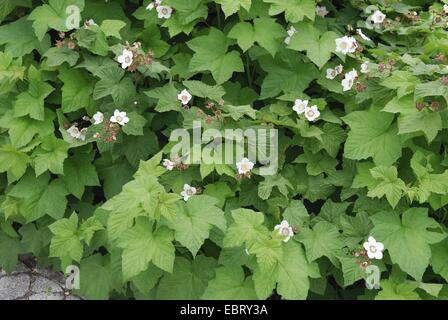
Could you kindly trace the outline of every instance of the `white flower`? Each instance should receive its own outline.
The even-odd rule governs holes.
[[[91,26],[93,25],[97,25],[95,21],[92,19],[88,19],[90,20],[86,20],[84,23],[84,28],[87,29]]]
[[[358,75],[357,71],[354,68],[353,70],[345,74],[345,78],[343,79],[341,83],[343,87],[343,91],[347,91],[351,89]]]
[[[383,255],[382,251],[384,250],[384,246],[382,242],[377,242],[371,235],[368,239],[368,241],[363,244],[364,249],[367,251],[367,254],[370,259],[382,259]]]
[[[69,135],[74,138],[77,138],[79,135],[79,129],[74,125],[70,127],[70,128],[66,130]]]
[[[156,0],[153,2],[149,3],[147,7],[146,6],[146,10],[151,10],[158,6],[162,3],[163,0]]]
[[[364,62],[362,65],[361,63],[361,68],[360,72],[366,74],[364,73],[368,73],[369,71],[369,61]]]
[[[381,12],[382,11],[376,10],[371,17],[372,22],[375,24],[382,24],[386,17],[386,15]]]
[[[364,40],[369,41],[373,41],[370,38],[365,35],[361,29],[356,29],[357,34]]]
[[[196,194],[197,191],[196,188],[189,186],[191,185],[185,184],[184,185],[184,191],[183,191],[180,193],[184,200],[184,201],[188,201],[189,198]]]
[[[290,26],[290,27],[287,31],[288,36],[291,37],[298,31],[293,27],[295,26]]]
[[[309,101],[307,100],[296,99],[295,102],[294,107],[293,105],[293,110],[296,111],[297,114],[300,114],[304,113],[306,108],[307,108],[308,104]]]
[[[294,237],[294,233],[292,227],[290,227],[288,222],[285,220],[283,220],[280,224],[275,226],[275,230],[278,230],[278,233],[286,238],[282,241],[287,242],[293,235]]]
[[[87,127],[80,130],[74,125],[72,125],[68,130],[67,128],[67,132],[72,138],[84,141],[86,138]]]
[[[336,71],[338,75],[342,73],[343,71],[343,67],[341,64],[335,67],[335,71]]]
[[[169,18],[171,17],[172,9],[171,7],[166,6],[158,5],[156,9],[158,13],[158,18],[170,19]]]
[[[84,128],[79,131],[78,139],[82,141],[85,141],[86,138],[87,128]]]
[[[320,115],[320,113],[316,105],[310,107],[306,107],[305,112],[305,117],[306,117],[308,121],[313,121],[317,119]]]
[[[448,14],[448,4],[444,4],[443,8],[443,12],[446,14]]]
[[[125,69],[131,65],[133,61],[133,55],[132,51],[128,50],[125,48],[124,48],[121,55],[118,58],[118,62],[121,63],[121,67],[124,69]]]
[[[290,27],[287,31],[288,36],[284,39],[285,44],[287,44],[287,46],[290,42],[292,37],[297,31],[293,26],[290,26]]]
[[[244,158],[239,162],[237,163],[236,164],[238,171],[239,174],[245,174],[250,172],[254,166],[254,163],[249,160],[250,159]]]
[[[177,99],[181,101],[183,105],[187,105],[192,98],[192,96],[185,88],[179,95],[178,93]]]
[[[103,113],[98,111],[98,112],[95,113],[92,118],[93,120],[93,124],[96,125],[100,124],[102,123],[104,119],[104,115]]]
[[[316,6],[316,14],[319,16],[324,17],[329,13],[326,7],[324,6]]]
[[[338,74],[339,73],[335,70],[337,69],[328,68],[326,71],[326,78],[330,80],[333,80]]]
[[[117,109],[116,109],[113,116],[111,116],[110,120],[111,122],[120,124],[122,126],[129,122],[129,118],[127,116],[126,112],[121,112]]]
[[[352,37],[344,36],[344,37],[336,39],[336,52],[339,52],[345,54],[350,53],[354,53],[356,50],[358,46],[356,40]]]
[[[166,169],[170,171],[173,170],[175,163],[168,159],[164,159],[162,164]]]

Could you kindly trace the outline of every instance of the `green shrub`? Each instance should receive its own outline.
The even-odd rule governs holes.
[[[90,299],[128,298],[147,299],[437,299],[448,298],[448,241],[446,232],[448,195],[448,35],[448,4],[426,0],[329,1],[299,0],[166,0],[160,2],[81,0],[0,0],[0,267],[12,272],[20,254],[33,253],[39,264],[63,271],[72,264],[80,267],[80,288],[74,292]],[[197,154],[192,145],[185,158],[169,157],[176,144],[169,136],[178,129],[193,131],[194,121],[219,133],[227,129],[277,130],[278,146],[269,144],[279,168],[273,175],[263,174],[261,161],[234,158],[231,163],[187,162]]]

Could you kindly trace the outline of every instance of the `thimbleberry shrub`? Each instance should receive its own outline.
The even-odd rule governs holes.
[[[34,256],[37,264],[65,272],[70,265],[80,267],[80,286],[72,292],[90,299],[448,299],[448,106],[448,1],[418,0],[325,1],[307,0],[47,0],[0,0],[0,268],[10,273],[25,253]],[[229,129],[276,130],[278,143],[270,150],[277,167],[273,174],[262,173],[265,162],[247,155],[224,162],[188,161],[197,155],[197,144],[207,150],[230,143],[213,137]],[[170,157],[178,142],[170,138],[180,128],[190,135],[197,123],[214,134],[187,145],[187,155]],[[258,141],[257,152],[267,149]],[[239,143],[248,151],[251,143]]]

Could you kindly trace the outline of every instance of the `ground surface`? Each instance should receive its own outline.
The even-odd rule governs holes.
[[[72,295],[65,289],[65,279],[63,274],[47,269],[41,269],[29,266],[23,262],[19,262],[16,267],[15,271],[9,274],[0,269],[0,300],[80,300],[80,298]]]

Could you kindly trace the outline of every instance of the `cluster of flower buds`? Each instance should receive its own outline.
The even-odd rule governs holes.
[[[429,103],[421,102],[416,103],[416,109],[421,112],[422,111],[426,108],[427,108],[434,112],[439,111],[441,106],[439,101],[433,101]]]
[[[210,124],[214,121],[223,121],[222,112],[219,108],[223,106],[226,102],[222,99],[217,103],[212,102],[208,102],[204,105],[205,109],[209,110],[214,114],[212,115],[208,114],[203,111],[203,110],[199,109],[197,113],[198,117],[199,116],[205,117],[205,120],[204,120],[206,124]]]
[[[378,65],[378,71],[381,73],[387,70],[389,70],[391,72],[396,63],[396,61],[395,59],[391,59],[386,62],[380,62]]]
[[[372,264],[372,263],[367,254],[367,251],[363,248],[358,250],[357,250],[352,254],[357,258],[356,260],[357,264],[361,267],[360,268],[364,270],[365,269],[370,265]]]
[[[187,170],[189,167],[189,165],[184,163],[183,163],[182,159],[178,156],[176,156],[176,157],[173,161],[169,159],[163,159],[162,164],[167,170],[172,171],[173,169],[177,169],[183,171],[183,170]]]
[[[444,86],[448,86],[448,77],[446,76],[445,76],[441,78],[441,82]]]
[[[441,53],[439,53],[435,56],[434,60],[439,63],[444,63],[446,59],[446,58],[445,54]]]
[[[421,19],[421,18],[416,11],[410,11],[408,12],[403,14],[403,17],[408,21],[411,23],[415,23],[420,21]]]
[[[74,33],[71,33],[67,38],[67,34],[66,33],[61,31],[61,32],[58,33],[59,39],[60,40],[56,40],[56,42],[55,46],[58,48],[66,47],[67,48],[73,50],[77,48],[77,43],[76,45]]]
[[[117,140],[117,136],[121,129],[120,124],[116,123],[106,120],[105,122],[104,120],[104,125],[102,133],[96,132],[93,136],[93,138],[98,139],[96,140],[100,139],[103,141],[107,143],[113,142]]]
[[[236,179],[240,181],[244,179],[250,179],[252,175],[251,176],[251,172],[248,172],[244,173],[237,173],[235,176]]]

